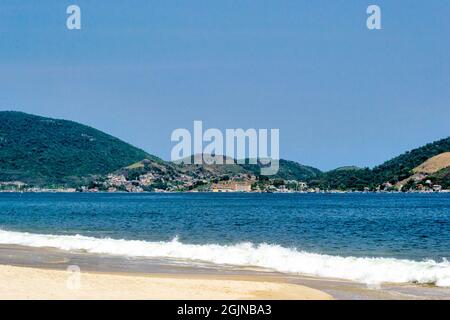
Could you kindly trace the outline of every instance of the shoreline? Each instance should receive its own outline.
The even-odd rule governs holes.
[[[81,251],[67,251],[49,247],[33,247],[0,244],[0,299],[183,299],[267,299],[271,300],[282,299],[320,299],[357,300],[380,299],[384,300],[409,299],[450,299],[450,288],[408,284],[393,284],[385,283],[378,286],[371,286],[347,280],[281,273],[261,268],[237,267],[227,265],[203,264],[174,259],[156,258],[133,258],[104,254],[94,254]],[[66,286],[68,279],[77,270],[81,270],[81,282],[85,291],[69,290]]]
[[[65,271],[61,270],[0,265],[0,299],[5,300],[13,299],[52,300],[104,299],[125,300],[131,299],[136,300],[146,299],[151,300],[251,300],[255,299],[266,300],[332,300],[332,296],[322,291],[305,286],[278,281],[266,277],[234,276],[222,277],[211,275],[165,274],[153,274],[145,275],[98,272],[82,272],[78,273],[76,268]]]
[[[67,194],[190,194],[194,193],[205,194],[450,194],[450,190],[446,189],[438,191],[371,191],[331,190],[309,191],[291,191],[287,192],[275,191],[271,192],[255,191],[228,191],[224,192],[204,191],[142,191],[138,192],[116,191],[70,191],[63,189],[44,189],[42,190],[36,190],[32,191],[26,190],[0,190],[0,193],[22,193],[31,194],[35,193],[38,194],[42,193]]]

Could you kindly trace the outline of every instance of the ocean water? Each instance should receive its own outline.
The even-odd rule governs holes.
[[[0,243],[40,247],[53,247],[65,250],[80,250],[88,252],[133,257],[171,258],[236,266],[254,266],[291,274],[300,274],[347,279],[369,284],[387,282],[432,284],[438,286],[450,286],[450,235],[450,194],[255,194],[233,193],[224,194],[208,193],[162,194],[62,194],[0,193]]]

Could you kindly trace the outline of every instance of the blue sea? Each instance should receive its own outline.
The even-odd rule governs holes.
[[[450,286],[450,217],[450,194],[351,194],[288,194],[204,193],[138,194],[116,193],[108,194],[66,193],[0,193],[0,243],[37,247],[46,247],[130,257],[149,257],[175,259],[193,263],[200,262],[241,267],[257,267],[285,273],[339,278],[366,283],[417,283]]]

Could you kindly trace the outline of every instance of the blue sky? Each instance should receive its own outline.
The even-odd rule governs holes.
[[[41,115],[78,121],[105,131],[168,160],[173,145],[169,136],[175,128],[192,128],[194,120],[201,120],[207,128],[280,128],[280,156],[326,170],[345,165],[373,166],[409,149],[450,135],[450,2],[445,0],[418,1],[336,0],[300,1],[262,0],[118,1],[2,0],[0,4],[0,110],[18,110]],[[82,31],[66,30],[66,7],[71,4],[80,5],[82,13]],[[382,11],[382,30],[371,31],[366,28],[366,9],[369,4],[378,4]]]

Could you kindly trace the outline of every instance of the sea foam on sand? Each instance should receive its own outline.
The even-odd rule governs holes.
[[[418,261],[390,258],[356,257],[345,257],[310,253],[291,248],[286,248],[278,245],[243,243],[231,245],[206,244],[202,245],[184,244],[176,238],[169,242],[150,242],[146,241],[88,237],[79,235],[50,235],[15,232],[0,230],[0,243],[37,247],[52,247],[64,250],[83,250],[87,252],[134,257],[169,258],[203,261],[218,264],[240,266],[252,266],[265,268],[285,273],[297,274],[346,279],[368,284],[377,284],[385,282],[431,284],[438,286],[450,286],[450,263],[446,260],[439,262],[432,260]]]

